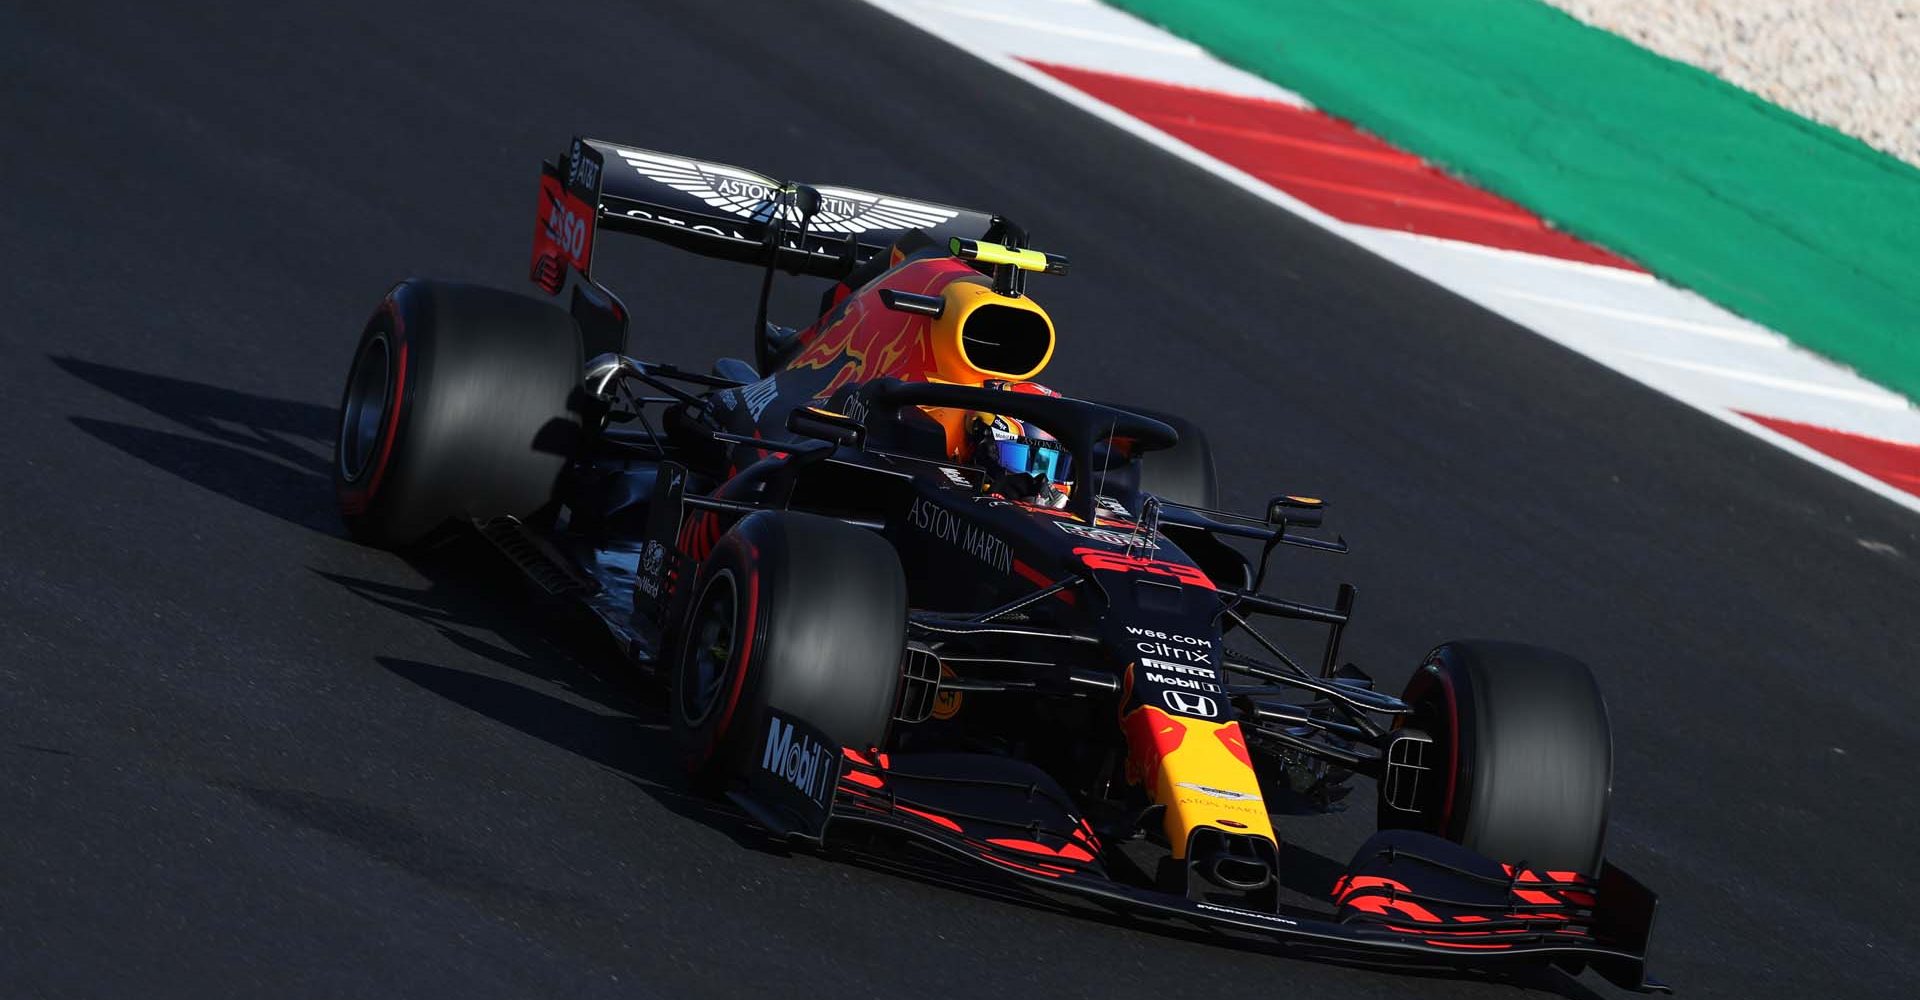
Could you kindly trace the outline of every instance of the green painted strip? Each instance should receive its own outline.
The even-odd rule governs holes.
[[[1540,213],[1575,235],[1591,240],[1912,398],[1920,398],[1920,172],[1828,127],[1812,123],[1691,67],[1672,62],[1533,0],[1107,0],[1206,48],[1224,60],[1294,90],[1323,108]]]

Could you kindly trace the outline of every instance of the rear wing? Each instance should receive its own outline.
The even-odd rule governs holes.
[[[749,169],[576,136],[564,161],[543,164],[540,222],[536,230],[532,278],[544,288],[557,293],[569,267],[588,278],[595,239],[600,231],[633,233],[705,256],[831,278],[841,277],[917,228],[941,245],[954,237],[977,239],[987,234],[994,217],[989,213],[833,185],[816,185],[822,204],[801,238],[798,213],[782,197],[791,185]]]

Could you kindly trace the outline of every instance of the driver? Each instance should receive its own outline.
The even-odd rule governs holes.
[[[966,454],[959,457],[986,470],[988,491],[1006,498],[1058,509],[1066,506],[1071,492],[1071,456],[1056,439],[1038,427],[1004,415],[978,411],[967,415],[965,426]],[[1059,393],[1033,382],[987,381],[982,387],[1022,393],[1059,397]]]

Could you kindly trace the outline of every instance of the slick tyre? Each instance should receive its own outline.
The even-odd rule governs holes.
[[[343,397],[333,470],[339,509],[352,536],[363,543],[392,548],[411,546],[453,518],[527,517],[548,505],[579,435],[580,419],[571,410],[583,371],[578,327],[566,312],[544,302],[487,287],[411,279],[396,286],[383,300],[362,333]]]
[[[697,571],[684,621],[668,653],[669,714],[676,742],[695,787],[712,792],[746,776],[767,733],[769,712],[806,722],[838,745],[863,749],[882,745],[894,710],[904,644],[907,587],[897,556],[880,535],[827,518],[779,510],[750,514],[723,536]]]
[[[1461,640],[1437,647],[1408,683],[1403,699],[1415,709],[1407,724],[1432,736],[1414,813],[1397,809],[1387,802],[1384,781],[1378,806],[1381,827],[1420,828],[1450,839],[1494,860],[1542,869],[1597,874],[1602,858],[1611,790],[1612,749],[1607,712],[1596,681],[1584,663],[1563,654],[1517,643]]]
[[[1210,444],[1203,430],[1184,417],[1129,405],[1109,404],[1168,424],[1179,434],[1179,441],[1173,448],[1145,453],[1140,460],[1139,489],[1171,502],[1212,509],[1218,509],[1217,473]],[[1251,587],[1253,580],[1252,569],[1243,555],[1208,532],[1175,528],[1170,533],[1190,558],[1220,587]]]

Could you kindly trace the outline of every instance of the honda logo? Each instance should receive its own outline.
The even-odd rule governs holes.
[[[1205,718],[1213,718],[1217,716],[1218,709],[1214,700],[1207,696],[1186,691],[1185,690],[1162,690],[1162,699],[1169,709],[1181,714]]]

